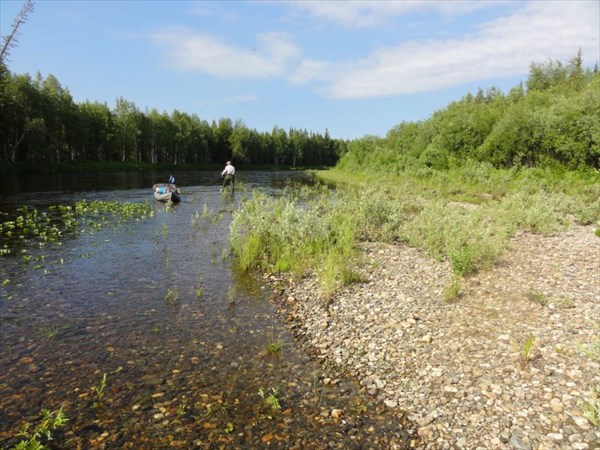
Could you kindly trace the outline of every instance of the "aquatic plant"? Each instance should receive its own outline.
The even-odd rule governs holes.
[[[175,413],[176,417],[173,421],[174,424],[181,424],[181,419],[186,413],[188,406],[188,401],[184,396],[181,400],[178,405]]]
[[[232,284],[232,285],[229,286],[227,294],[228,302],[228,303],[230,306],[234,304],[236,299],[237,294],[236,290],[236,286]]]
[[[210,418],[216,414],[225,414],[229,410],[230,406],[229,402],[226,400],[224,401],[218,401],[217,403],[213,404],[208,404],[207,406],[207,410],[205,414],[205,418]]]
[[[199,276],[196,284],[194,288],[195,290],[196,298],[201,298],[203,295],[203,280],[202,276]]]
[[[34,261],[43,262],[45,258],[44,254],[33,255],[28,253],[32,248],[43,249],[50,243],[60,245],[62,240],[70,236],[76,236],[84,233],[93,234],[107,225],[111,224],[116,227],[127,220],[143,220],[153,215],[152,209],[148,203],[133,203],[110,201],[91,201],[81,200],[72,205],[55,205],[48,207],[47,212],[26,206],[19,208],[12,220],[6,220],[0,223],[0,241],[2,245],[0,252],[0,256],[7,256],[19,252],[22,256],[22,260],[26,265]],[[33,269],[43,269],[42,264],[36,264]]]
[[[165,301],[169,304],[173,304],[177,302],[179,298],[179,294],[176,287],[173,290],[169,288],[165,296]]]
[[[177,409],[176,413],[178,417],[180,417],[184,415],[186,411],[188,404],[187,398],[183,397],[178,406]]]
[[[258,390],[258,395],[262,398],[264,406],[265,406],[274,412],[281,410],[281,405],[278,396],[279,392],[278,388],[274,387],[267,391],[262,387]]]
[[[199,212],[197,211],[193,213],[191,217],[191,224],[193,228],[195,228],[200,225],[201,216]]]
[[[221,260],[226,262],[230,255],[230,251],[228,248],[224,247],[221,252]]]
[[[268,353],[271,354],[280,354],[282,351],[283,347],[283,343],[279,341],[272,341],[268,343],[267,342],[266,348]]]
[[[108,374],[104,373],[99,385],[93,387],[92,389],[95,394],[96,394],[98,399],[102,400],[104,396],[104,391],[106,387],[107,383],[106,382],[107,375]]]
[[[44,444],[53,439],[53,432],[59,428],[64,427],[68,419],[61,406],[60,410],[52,411],[44,408],[41,413],[43,420],[31,430],[31,424],[26,423],[17,435],[25,437],[14,448],[14,450],[40,450],[46,448]]]

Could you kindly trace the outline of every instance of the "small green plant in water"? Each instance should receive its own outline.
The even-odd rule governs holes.
[[[230,253],[228,249],[224,247],[221,252],[221,259],[222,261],[226,261],[229,257]]]
[[[232,286],[229,286],[227,295],[228,301],[228,305],[231,306],[235,304],[236,297],[237,295],[236,291],[236,287],[234,285],[230,285]]]
[[[165,297],[165,301],[169,304],[174,304],[178,301],[179,295],[177,289],[172,290],[168,289],[166,294]]]
[[[224,401],[221,401],[215,404],[211,404],[207,405],[207,410],[205,414],[205,418],[209,418],[217,414],[226,414],[230,407],[228,400]]]
[[[258,392],[259,396],[263,399],[263,404],[272,411],[275,412],[281,410],[280,402],[278,397],[279,391],[277,388],[271,388],[268,392],[263,388],[261,387]]]
[[[186,412],[188,404],[187,398],[183,397],[178,406],[176,412],[176,417],[173,421],[174,424],[181,424],[181,420],[180,420],[186,413]]]
[[[268,353],[273,355],[277,355],[281,353],[283,348],[283,343],[278,341],[273,341],[268,343],[266,348]]]
[[[95,386],[91,389],[96,393],[98,400],[102,400],[104,396],[104,391],[106,387],[107,383],[106,382],[107,375],[108,374],[104,373],[100,383],[98,386]]]
[[[50,340],[52,339],[59,334],[60,330],[60,327],[54,326],[49,326],[49,325],[44,328],[44,333],[46,337],[46,339]]]
[[[178,406],[177,411],[177,416],[181,417],[182,416],[185,414],[187,407],[187,405],[188,403],[186,398],[183,398]]]
[[[195,290],[196,298],[201,298],[203,295],[203,280],[201,276],[200,276],[197,281],[196,285],[195,286]]]
[[[200,223],[201,216],[199,212],[197,210],[196,212],[192,214],[191,220],[191,224],[193,228],[196,228]]]
[[[44,443],[52,440],[54,431],[59,428],[64,427],[68,419],[63,412],[62,406],[59,410],[52,412],[46,409],[42,409],[42,421],[30,431],[31,424],[28,423],[24,425],[18,435],[23,437],[26,439],[20,441],[14,448],[16,450],[40,450],[46,448]]]

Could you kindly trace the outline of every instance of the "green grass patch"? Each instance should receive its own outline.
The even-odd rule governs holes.
[[[491,268],[508,247],[511,238],[519,231],[548,235],[566,230],[573,221],[583,224],[600,224],[600,174],[590,171],[570,172],[548,169],[522,169],[500,170],[488,164],[471,163],[459,168],[443,171],[426,168],[394,172],[387,174],[363,172],[356,174],[335,169],[314,172],[326,185],[311,188],[289,189],[276,198],[257,192],[245,199],[233,217],[230,238],[234,253],[243,270],[259,269],[269,272],[285,272],[300,275],[308,271],[316,273],[321,289],[326,296],[332,295],[340,286],[359,280],[357,268],[358,243],[366,241],[383,242],[403,242],[426,251],[432,257],[450,263],[456,276],[461,277]],[[337,186],[335,190],[325,187],[332,184]]]

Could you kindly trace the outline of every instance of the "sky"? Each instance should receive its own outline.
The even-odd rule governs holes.
[[[210,122],[225,118],[242,121],[249,128],[269,132],[275,127],[301,129],[342,139],[354,139],[369,135],[383,136],[399,123],[426,120],[435,112],[471,93],[495,87],[505,92],[527,79],[531,63],[558,61],[566,65],[581,49],[585,67],[593,67],[600,59],[600,0],[540,1],[443,1],[392,0],[382,1],[284,1],[34,0],[34,10],[21,28],[16,47],[9,52],[8,67],[13,74],[54,75],[71,94],[75,102],[101,102],[113,108],[119,96],[135,104],[141,111],[184,112]],[[0,34],[7,36],[23,0],[0,0]]]

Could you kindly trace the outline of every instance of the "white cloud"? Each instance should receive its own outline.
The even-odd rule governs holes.
[[[327,21],[336,23],[349,28],[362,28],[378,26],[394,17],[420,12],[434,11],[447,15],[463,14],[502,3],[498,1],[448,1],[432,0],[428,1],[420,0],[408,1],[366,0],[344,1],[335,0],[331,1],[321,0],[319,1],[296,1],[289,3],[292,7]]]
[[[585,58],[593,59],[599,57],[599,3],[582,1],[564,2],[553,1],[549,2],[532,2],[513,14],[481,25],[478,32],[461,38],[416,42],[405,42],[393,47],[376,49],[365,59],[335,64],[322,61],[304,61],[292,77],[293,81],[300,83],[316,83],[320,85],[319,92],[334,98],[364,98],[406,94],[435,90],[454,85],[500,77],[522,75],[527,73],[531,62],[544,62],[550,59],[564,60],[574,56],[580,47]]]
[[[281,76],[286,73],[292,60],[299,54],[299,50],[284,33],[264,33],[257,36],[256,43],[245,48],[233,46],[214,36],[194,32],[187,29],[174,29],[150,34],[153,40],[167,49],[168,64],[175,69],[203,73],[222,78],[269,78]]]

